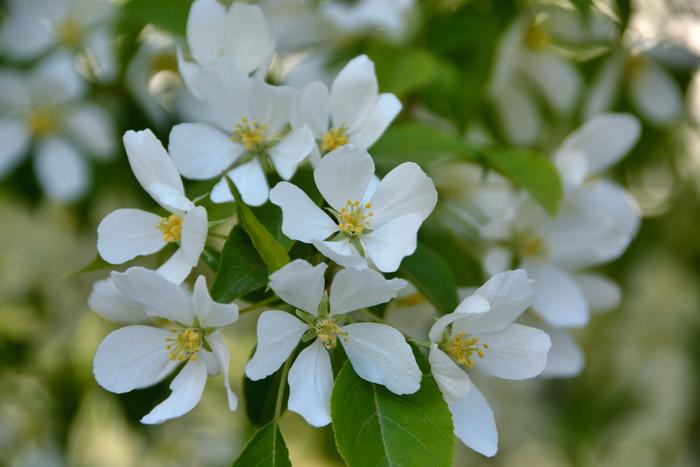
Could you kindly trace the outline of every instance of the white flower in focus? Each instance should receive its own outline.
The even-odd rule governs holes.
[[[111,156],[115,148],[114,128],[110,115],[101,108],[83,101],[85,84],[75,70],[71,56],[63,52],[46,58],[28,73],[24,74],[6,69],[0,69],[0,178],[12,170],[32,149],[35,154],[34,169],[39,184],[48,198],[61,202],[72,202],[83,196],[90,186],[90,171],[84,155],[89,155],[102,160]]]
[[[197,405],[202,395],[208,375],[223,373],[229,408],[232,412],[237,407],[237,396],[231,389],[229,381],[229,355],[219,329],[235,322],[239,316],[236,304],[221,304],[213,301],[207,288],[204,276],[198,276],[192,296],[156,272],[135,266],[123,273],[112,273],[111,279],[118,290],[130,300],[141,305],[151,319],[166,319],[170,323],[167,329],[144,325],[129,325],[111,333],[101,342],[94,357],[93,370],[96,381],[108,391],[119,394],[157,384],[173,372],[179,372],[170,384],[171,395],[140,420],[144,424],[155,424],[184,415]]]
[[[123,139],[130,165],[134,174],[142,187],[159,205],[171,214],[164,217],[138,209],[117,209],[105,217],[98,226],[97,250],[104,260],[112,264],[121,264],[138,256],[155,253],[170,243],[176,243],[179,247],[166,263],[160,266],[158,272],[171,281],[177,284],[181,283],[196,265],[203,250],[208,230],[208,222],[207,213],[204,207],[195,205],[186,197],[181,178],[167,153],[160,142],[150,130],[138,131],[127,131]]]
[[[333,380],[329,351],[341,344],[356,374],[367,381],[383,385],[396,394],[411,394],[419,389],[422,376],[409,345],[399,331],[387,325],[375,323],[360,323],[344,324],[344,314],[390,301],[406,283],[400,279],[387,280],[378,272],[367,269],[359,270],[350,268],[341,270],[334,276],[328,296],[324,292],[326,264],[314,266],[303,260],[296,260],[270,275],[270,286],[281,299],[299,309],[298,313],[304,321],[287,312],[272,310],[263,312],[258,320],[256,352],[246,366],[246,376],[253,380],[260,380],[275,372],[290,356],[300,341],[314,340],[301,351],[292,365],[288,377],[290,390],[288,409],[301,414],[312,426],[323,426],[330,423],[330,402]]]
[[[271,202],[282,208],[282,231],[289,238],[307,243],[311,243],[322,253],[339,264],[348,267],[366,267],[368,258],[381,272],[392,272],[397,270],[403,258],[415,252],[418,229],[436,205],[437,193],[432,181],[416,164],[408,162],[398,166],[388,173],[378,184],[374,183],[374,162],[365,150],[346,146],[333,151],[322,159],[314,171],[314,180],[319,191],[329,206],[330,216],[319,207],[299,187],[287,182],[279,182],[270,193]]]
[[[246,204],[256,206],[264,204],[268,200],[269,188],[265,174],[267,167],[271,165],[284,180],[291,178],[299,165],[312,151],[314,144],[313,134],[306,125],[287,132],[290,105],[296,91],[290,87],[269,85],[260,78],[251,78],[235,66],[224,62],[214,67],[203,69],[198,78],[202,106],[199,120],[207,123],[183,123],[175,126],[171,131],[169,149],[178,170],[186,178],[201,180],[224,176],[230,178],[237,188]],[[234,200],[226,181],[223,177],[211,192],[211,200],[218,203]]]
[[[394,94],[388,93],[378,94],[378,85],[373,63],[365,54],[353,59],[342,69],[333,82],[329,90],[325,84],[319,81],[311,82],[302,89],[292,105],[291,114],[291,123],[294,128],[308,125],[318,143],[318,148],[313,154],[313,162],[317,162],[320,156],[347,144],[351,144],[359,148],[368,148],[378,139],[401,110],[401,104]]]
[[[532,378],[541,373],[547,361],[547,354],[551,344],[548,335],[541,330],[513,323],[531,303],[535,293],[535,284],[522,269],[498,274],[460,303],[455,311],[438,319],[431,329],[429,335],[431,344],[429,359],[432,373],[452,414],[456,436],[472,449],[486,456],[492,456],[497,452],[498,436],[492,411],[484,397],[472,382],[467,372],[473,368],[499,378],[517,380]]]

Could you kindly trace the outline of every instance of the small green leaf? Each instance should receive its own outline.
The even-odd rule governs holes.
[[[440,314],[452,313],[458,304],[458,295],[454,277],[449,266],[443,258],[424,245],[419,243],[415,253],[403,260],[399,270],[399,275],[411,282],[422,295],[434,305]]]
[[[253,437],[246,445],[238,459],[234,462],[233,467],[291,467],[288,450],[285,443],[276,421],[271,421],[257,431]]]
[[[277,241],[287,252],[291,249],[295,242],[284,235],[281,228],[282,224],[282,212],[279,207],[271,203],[266,203],[265,205],[251,209],[257,218]]]
[[[286,250],[275,238],[257,218],[251,209],[243,202],[240,194],[230,179],[226,177],[227,182],[236,202],[238,218],[239,223],[249,236],[255,248],[266,265],[269,272],[274,272],[291,261]]]
[[[436,384],[430,376],[424,376],[420,390],[414,394],[401,396],[395,395],[382,386],[366,382],[356,375],[350,364],[346,363],[336,379],[331,401],[331,411],[336,442],[340,454],[349,467],[401,466],[448,467],[453,465],[455,445],[451,415]]]
[[[218,302],[229,303],[235,299],[266,286],[268,279],[268,272],[265,264],[255,249],[249,237],[240,227],[236,226],[232,229],[220,255],[219,265],[215,279],[211,289],[212,298]]]
[[[192,0],[130,0],[123,6],[123,13],[124,21],[129,24],[140,25],[152,24],[159,27],[181,36],[185,34],[186,25],[188,14]]]
[[[243,389],[245,397],[246,409],[246,413],[251,422],[257,426],[265,425],[274,419],[274,415],[277,397],[280,386],[280,382],[282,367],[274,373],[263,379],[256,381],[251,380],[244,376]],[[285,384],[285,392],[281,409],[284,413],[289,392],[288,386]]]
[[[402,97],[430,83],[435,75],[436,61],[434,56],[428,51],[423,49],[401,48],[375,44],[369,53],[376,65],[379,84],[380,89],[384,92],[390,92]]]

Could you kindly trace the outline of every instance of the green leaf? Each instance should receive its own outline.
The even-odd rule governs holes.
[[[281,413],[284,413],[289,394],[289,388],[287,384],[281,385],[281,379],[284,368],[280,368],[276,372],[261,380],[254,381],[244,376],[243,385],[243,389],[246,408],[246,413],[251,422],[258,426],[262,426],[273,420],[275,411],[278,392],[283,385],[285,393],[282,397]],[[289,357],[294,361],[298,352],[295,350]],[[254,349],[249,358],[253,355]]]
[[[247,444],[239,457],[232,466],[234,467],[291,467],[288,450],[285,443],[276,421],[271,421],[266,425],[259,429]]]
[[[632,4],[631,0],[615,0],[615,9],[618,15],[620,22],[620,31],[624,32],[627,27],[629,23],[632,12]]]
[[[430,83],[435,75],[436,59],[429,51],[422,49],[399,48],[376,44],[368,53],[376,64],[379,86],[382,92],[390,92],[402,97]]]
[[[123,7],[123,14],[125,22],[138,25],[153,24],[183,37],[185,31],[188,14],[192,0],[129,0]]]
[[[281,228],[282,224],[282,212],[279,207],[271,203],[267,203],[261,207],[251,208],[253,212],[262,225],[266,228],[275,239],[287,252],[291,249],[295,242],[284,235]]]
[[[211,291],[212,298],[216,301],[226,303],[253,291],[263,288],[267,285],[268,277],[268,272],[265,264],[255,249],[249,237],[240,227],[236,226],[232,229],[220,255],[219,265]]]
[[[424,245],[419,243],[415,253],[403,260],[399,270],[399,275],[412,283],[420,293],[434,305],[440,314],[452,313],[458,304],[458,296],[455,281],[449,266],[443,258]]]
[[[587,16],[590,14],[591,8],[591,0],[571,0],[571,1],[576,8],[582,15]]]
[[[115,266],[105,261],[97,254],[93,260],[79,269],[65,274],[64,279],[70,279],[76,276],[84,273],[97,271],[114,267]]]
[[[274,272],[291,261],[286,250],[275,238],[257,218],[251,209],[243,202],[240,194],[230,179],[226,177],[227,182],[236,202],[238,218],[239,223],[249,236],[255,248],[266,265],[269,272]]]
[[[455,445],[451,415],[436,384],[430,376],[424,376],[420,390],[415,394],[399,396],[392,393],[382,386],[366,382],[356,375],[350,364],[346,363],[335,381],[331,402],[331,411],[336,442],[340,454],[349,467],[401,466],[448,467],[453,465]]]
[[[206,264],[215,272],[219,269],[221,256],[221,253],[214,248],[206,244],[202,252],[201,257]]]

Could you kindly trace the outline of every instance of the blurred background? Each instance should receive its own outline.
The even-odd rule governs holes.
[[[458,443],[457,465],[536,466],[700,466],[700,170],[700,79],[696,72],[700,50],[700,3],[690,0],[670,0],[542,2],[494,0],[399,0],[321,1],[273,0],[260,2],[279,45],[271,79],[292,84],[304,83],[311,76],[331,77],[348,58],[365,52],[375,61],[381,90],[396,93],[405,105],[401,119],[424,119],[471,139],[481,138],[549,151],[586,118],[588,92],[598,81],[601,69],[616,54],[658,58],[682,96],[681,109],[663,116],[621,91],[611,109],[638,114],[644,125],[641,143],[615,169],[614,177],[630,190],[644,213],[641,230],[624,257],[603,268],[625,291],[620,309],[594,316],[589,326],[575,333],[585,351],[586,367],[578,378],[518,382],[478,381],[494,409],[500,434],[500,454],[486,460]],[[186,417],[156,426],[142,426],[137,420],[168,393],[166,384],[120,396],[107,393],[92,379],[91,366],[96,345],[115,326],[90,311],[86,302],[93,282],[109,274],[106,269],[75,274],[96,257],[96,226],[105,215],[117,207],[152,207],[132,176],[120,140],[126,129],[152,128],[165,143],[171,124],[187,119],[189,105],[177,70],[176,47],[184,44],[188,0],[6,0],[0,3],[0,146],[0,351],[0,466],[229,466],[254,431],[242,411],[221,416],[226,397],[219,384],[208,384],[202,402]],[[519,126],[501,117],[493,92],[495,62],[519,59],[503,55],[502,39],[517,21],[529,22],[524,44],[550,51],[575,70],[581,84],[572,106],[553,107],[541,89],[526,83],[525,94],[530,100]],[[289,412],[281,421],[294,466],[343,465],[334,450],[332,428],[312,429],[297,415]],[[232,375],[240,375],[254,342],[255,313],[247,314],[225,334],[232,353]],[[9,120],[20,105],[29,108],[24,121],[29,135],[19,152]],[[627,60],[619,84],[624,88],[635,81],[635,61]],[[76,77],[56,65],[46,65],[57,56],[68,57]],[[59,138],[47,138],[63,120],[76,124]],[[348,10],[338,17],[328,5],[335,3]],[[9,75],[19,77],[29,91],[19,89]],[[231,382],[240,393],[241,379]]]

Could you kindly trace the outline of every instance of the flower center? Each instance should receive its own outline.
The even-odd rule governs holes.
[[[346,200],[345,207],[341,208],[337,216],[339,224],[340,231],[347,235],[354,237],[363,233],[366,229],[370,228],[373,212],[369,210],[372,206],[370,202],[363,204],[359,201]]]
[[[159,222],[158,227],[162,232],[164,241],[169,242],[176,242],[181,240],[181,236],[183,220],[181,217],[175,214],[173,214],[168,217],[165,217]]]
[[[488,344],[484,343],[480,346],[478,345],[479,339],[476,337],[470,336],[466,337],[463,331],[447,341],[443,349],[458,363],[468,368],[472,368],[474,365],[474,360],[471,355],[477,354],[479,358],[484,358],[484,351],[489,348]]]
[[[172,326],[170,331],[177,336],[173,338],[166,338],[166,348],[169,352],[169,359],[172,361],[177,361],[181,362],[186,360],[195,361],[198,359],[198,353],[202,346],[203,331],[198,328],[183,328]]]
[[[518,247],[520,252],[523,257],[535,257],[544,255],[547,251],[547,246],[544,239],[533,231],[528,231],[521,233],[518,239]]]
[[[338,336],[342,336],[347,341],[347,333],[342,330],[332,318],[323,318],[316,320],[313,329],[317,336],[322,342],[327,349],[334,349],[337,345]]]
[[[38,109],[28,115],[26,119],[26,123],[31,133],[38,137],[47,137],[52,135],[58,130],[59,122],[54,112],[48,109]]]
[[[262,125],[255,122],[251,122],[244,116],[240,123],[236,125],[231,137],[231,140],[243,145],[248,151],[260,150],[262,144],[265,140],[265,133],[267,129],[267,125]]]
[[[626,70],[629,75],[634,76],[638,75],[647,67],[645,58],[640,55],[631,55],[626,61],[624,66]]]
[[[524,44],[529,48],[536,51],[540,51],[546,48],[549,42],[549,35],[544,25],[540,22],[534,22],[528,27],[523,40]]]
[[[344,125],[339,128],[332,128],[325,133],[322,138],[320,143],[321,149],[324,153],[326,153],[345,145],[349,142],[348,138],[346,134],[346,129]]]
[[[59,25],[56,31],[57,41],[61,44],[68,46],[75,46],[80,42],[82,34],[81,28],[79,22],[73,18],[68,18]]]

